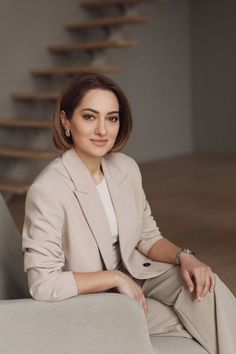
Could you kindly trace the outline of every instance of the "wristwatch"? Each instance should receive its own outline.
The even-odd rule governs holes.
[[[177,252],[176,257],[176,264],[179,265],[180,265],[180,262],[179,257],[181,253],[185,253],[195,255],[195,254],[191,249],[187,248],[182,248],[181,250]]]

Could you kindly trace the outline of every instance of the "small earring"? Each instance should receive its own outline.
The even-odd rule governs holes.
[[[71,133],[70,135],[70,130],[69,129],[65,129],[65,133],[66,137],[70,137]]]

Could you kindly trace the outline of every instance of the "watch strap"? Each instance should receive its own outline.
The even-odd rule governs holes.
[[[176,257],[176,264],[179,265],[180,265],[180,262],[179,257],[181,253],[183,253],[195,255],[195,254],[191,249],[187,248],[181,248],[181,250],[177,252]]]

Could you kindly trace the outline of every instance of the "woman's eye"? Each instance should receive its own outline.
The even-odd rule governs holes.
[[[83,116],[84,119],[89,120],[93,119],[94,117],[91,115],[86,114],[86,115]]]
[[[120,118],[113,116],[115,117],[110,117],[109,119],[113,122],[117,122],[119,119]]]

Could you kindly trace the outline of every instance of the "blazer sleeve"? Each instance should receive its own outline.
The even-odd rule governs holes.
[[[145,255],[147,255],[152,246],[158,241],[163,238],[158,227],[156,222],[152,215],[151,209],[146,197],[142,184],[142,178],[140,170],[138,164],[133,160],[136,170],[136,182],[138,178],[138,193],[141,194],[142,201],[141,206],[142,204],[142,225],[141,238],[137,245],[138,250],[144,254]]]
[[[25,212],[25,218],[23,230],[22,244],[24,255],[24,270],[27,272],[29,289],[30,293],[34,299],[44,301],[54,301],[61,300],[75,296],[78,294],[75,280],[72,271],[63,271],[62,269],[65,263],[65,257],[63,252],[62,241],[63,223],[64,217],[63,206],[52,187],[50,188],[43,188],[40,186],[32,185],[27,194]]]

